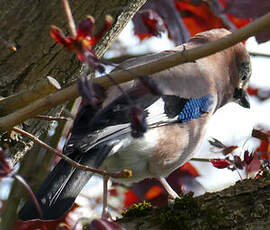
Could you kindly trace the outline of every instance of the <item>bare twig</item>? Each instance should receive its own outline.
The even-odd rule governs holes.
[[[132,105],[134,104],[133,100],[132,100],[126,91],[118,84],[110,74],[106,74],[108,75],[105,75],[118,89],[126,98],[129,104]]]
[[[23,185],[26,190],[30,195],[31,199],[32,198],[36,208],[39,214],[39,216],[42,220],[43,214],[41,208],[37,199],[35,195],[30,187],[26,181],[19,175],[16,174],[12,176],[13,178],[17,180]]]
[[[225,15],[224,8],[218,0],[211,0],[210,2],[209,0],[210,6],[210,8],[213,13],[222,20],[222,21],[224,25],[225,26],[231,31],[232,31],[236,30],[236,26],[231,22],[226,14]]]
[[[71,113],[71,112],[64,108],[61,113],[63,115],[66,117],[67,117],[73,120],[75,119],[75,115]]]
[[[130,72],[134,72],[138,75],[144,75],[156,73],[183,63],[190,62],[195,60],[215,53],[230,47],[270,27],[270,12],[264,16],[258,19],[246,26],[238,30],[227,36],[207,44],[194,48],[183,51],[183,47],[181,46],[177,47],[173,50],[145,57],[140,59],[141,61],[128,68],[129,71],[116,71],[110,74],[118,84],[134,79],[136,76]],[[27,106],[15,112],[0,118],[0,131],[8,130],[27,119],[39,114],[67,101],[75,98],[79,96],[77,85],[73,83],[73,85],[46,97],[38,100]],[[106,77],[101,77],[94,80],[106,89],[114,84]]]
[[[74,161],[65,155],[61,153],[55,149],[43,142],[33,135],[23,130],[16,127],[15,126],[12,130],[23,135],[27,137],[44,148],[52,152],[60,157],[69,163],[74,167],[80,169],[84,171],[88,171],[99,174],[105,177],[120,178],[126,178],[132,176],[132,174],[131,170],[124,170],[114,173],[109,173],[104,170],[94,168],[84,165],[77,163],[79,162]]]
[[[70,31],[73,37],[76,37],[77,34],[76,27],[72,14],[70,6],[68,0],[62,0],[63,5],[64,7],[68,22],[69,28],[70,26]]]
[[[107,58],[103,58],[102,57],[101,62],[114,63],[118,64],[129,59],[133,58],[137,58],[142,56],[152,54],[150,53],[141,53],[139,54],[126,54],[115,57]]]
[[[208,162],[208,164],[211,160],[212,159],[202,158],[192,158],[191,161],[204,162]]]
[[[249,55],[257,57],[265,57],[270,58],[270,54],[261,53],[255,52],[253,52],[249,51]]]
[[[34,118],[46,120],[53,121],[67,121],[71,119],[72,118],[62,117],[56,117],[50,116],[40,115],[36,115]]]

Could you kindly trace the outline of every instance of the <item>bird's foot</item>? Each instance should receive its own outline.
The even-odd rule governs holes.
[[[167,192],[168,194],[168,198],[172,200],[176,200],[174,199],[179,198],[178,194],[173,190],[164,177],[160,177],[159,180],[161,184],[162,184],[164,188]]]
[[[177,193],[173,190],[172,192],[171,190],[169,194],[168,192],[168,205],[170,208],[174,208],[173,207],[175,203],[176,198],[177,199],[181,199],[180,198]]]
[[[166,180],[165,178],[161,177],[160,176],[159,180],[167,192],[168,194],[168,206],[172,208],[174,206],[175,200],[175,199],[179,198],[178,199],[180,198],[177,193],[173,190]]]
[[[104,211],[104,208],[102,214],[101,218],[104,220],[114,221],[113,220],[113,219],[111,215],[108,210],[109,209],[105,209]]]
[[[179,199],[180,198],[177,193],[173,190],[167,191],[168,193],[168,199],[173,201],[178,198]]]

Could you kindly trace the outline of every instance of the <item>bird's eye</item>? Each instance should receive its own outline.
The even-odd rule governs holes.
[[[245,74],[242,78],[243,82],[244,81],[248,78],[247,77]]]

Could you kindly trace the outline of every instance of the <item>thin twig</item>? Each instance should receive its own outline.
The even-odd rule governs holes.
[[[62,0],[63,5],[64,7],[68,22],[69,28],[70,26],[70,31],[73,37],[76,37],[77,35],[76,27],[72,14],[70,6],[68,0]]]
[[[118,64],[132,58],[136,58],[146,55],[154,54],[153,53],[147,52],[147,53],[131,54],[126,54],[115,57],[105,58],[104,56],[101,60],[102,63],[113,63]]]
[[[134,105],[134,103],[130,96],[128,94],[115,80],[110,74],[106,74],[105,76],[116,86],[114,87],[117,87],[120,92],[126,97],[127,101],[130,105]]]
[[[236,26],[230,21],[228,17],[225,13],[224,7],[222,5],[218,0],[212,0],[208,3],[210,3],[210,8],[212,12],[216,16],[220,18],[225,26],[231,31],[232,31],[236,30]]]
[[[32,198],[39,215],[40,219],[44,218],[43,217],[43,214],[41,208],[37,199],[31,188],[25,180],[20,175],[14,174],[16,175],[12,175],[13,178],[17,180],[23,185],[26,190],[30,195],[31,199]]]
[[[236,165],[235,161],[230,161],[234,166],[234,167],[237,172],[238,176],[239,176],[241,181],[243,181],[243,179],[239,171],[238,170],[237,166]],[[231,157],[234,158],[234,156],[232,152],[230,152]]]
[[[75,119],[75,115],[70,112],[70,111],[65,108],[64,108],[61,113],[63,115],[66,117],[67,117],[73,120]]]
[[[270,54],[261,53],[255,52],[253,52],[249,51],[249,55],[256,57],[258,56],[259,57],[265,57],[270,58]]]
[[[134,72],[138,75],[144,75],[153,74],[178,65],[196,60],[197,59],[205,57],[230,47],[270,27],[270,13],[267,14],[227,36],[217,40],[192,49],[188,49],[183,52],[182,46],[176,47],[174,50],[147,56],[141,59],[140,62],[128,67],[128,70]],[[69,100],[73,99],[79,96],[79,94],[76,83],[71,86],[50,95],[44,98],[40,99],[25,107],[6,116],[0,118],[0,130],[3,131],[9,130],[14,126],[19,124],[25,120],[50,109]],[[110,74],[118,84],[135,79],[134,75],[126,71],[116,71]],[[106,89],[114,84],[106,77],[100,77],[94,80]]]
[[[208,162],[208,164],[211,160],[212,159],[202,158],[192,158],[191,161],[204,162]]]
[[[54,121],[68,121],[72,118],[62,117],[47,116],[44,115],[36,115],[34,118],[45,120]]]
[[[45,143],[33,135],[23,130],[16,127],[15,126],[12,130],[23,135],[27,137],[37,144],[50,151],[57,155],[69,163],[74,167],[80,169],[84,171],[88,171],[99,174],[103,176],[105,176],[115,178],[126,178],[131,176],[132,175],[131,170],[123,170],[115,173],[111,173],[107,172],[104,170],[94,168],[84,165],[81,164],[71,159]]]

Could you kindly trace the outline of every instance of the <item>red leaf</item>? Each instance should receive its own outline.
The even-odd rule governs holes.
[[[109,15],[106,15],[105,18],[105,22],[102,28],[92,39],[92,45],[95,45],[105,34],[111,27],[113,22],[113,18]]]
[[[223,159],[211,159],[210,161],[214,167],[221,169],[227,168],[230,164],[231,163],[227,160]]]
[[[143,135],[147,130],[148,126],[147,128],[146,116],[143,110],[138,107],[134,106],[132,106],[129,112],[130,124],[132,131],[132,135],[134,138],[138,138],[143,136]]]
[[[129,207],[140,200],[138,196],[130,189],[123,195],[125,195],[124,206],[125,207]]]
[[[107,15],[105,19],[105,23],[102,29],[94,36],[92,36],[93,32],[94,20],[91,16],[89,16],[79,24],[76,36],[70,37],[65,37],[61,30],[53,25],[50,32],[53,39],[54,39],[60,44],[64,46],[67,50],[72,51],[76,53],[78,58],[81,62],[85,62],[87,64],[91,67],[95,69],[101,70],[99,61],[92,49],[92,46],[98,42],[101,38],[108,30],[111,26],[113,21],[111,17]]]
[[[250,153],[246,150],[244,153],[244,162],[248,165],[251,163],[254,157],[253,153],[248,154]]]
[[[185,24],[189,31],[191,35],[192,36],[193,36],[198,33],[203,31],[215,28],[222,28],[223,26],[222,20],[214,15],[210,10],[208,6],[204,3],[197,5],[190,3],[190,1],[176,1],[176,6],[183,16],[182,15]]]
[[[264,141],[262,140],[259,147],[258,148],[256,152],[258,151],[259,152],[263,153],[267,152],[269,144],[268,141]]]
[[[109,191],[108,191],[110,196],[118,196],[118,193],[117,189],[113,188],[114,189],[109,189]]]
[[[248,20],[240,18],[235,17],[229,14],[227,14],[227,15],[229,19],[237,28],[241,28],[241,27],[245,26],[251,22],[251,20]]]
[[[249,164],[247,168],[247,172],[258,172],[256,171],[260,170],[261,166],[261,163],[259,159],[258,160],[258,156],[255,152],[254,155],[254,157],[250,164]]]
[[[255,178],[258,179],[260,179],[261,178],[263,174],[263,170],[259,170],[261,171],[257,171],[259,172],[257,173]]]
[[[149,31],[149,34],[152,36],[160,36],[163,31],[164,33],[167,29],[165,24],[163,20],[155,11],[151,10],[144,10],[139,12],[143,20]]]
[[[8,162],[7,151],[0,147],[0,180],[2,177],[6,177],[10,175],[8,174],[12,171],[12,167],[9,161]]]
[[[85,39],[84,38],[92,36],[94,24],[95,22],[94,18],[91,16],[87,16],[84,20],[80,22],[79,27],[78,25],[77,36],[79,38],[81,38]]]
[[[235,167],[239,169],[243,169],[243,164],[240,157],[236,155],[234,157],[234,163]]]
[[[68,50],[70,46],[70,40],[66,38],[62,32],[59,28],[55,26],[51,26],[50,34],[51,36],[55,41],[61,45],[65,46]]]
[[[166,29],[167,29],[169,34],[169,38],[173,40],[177,46],[178,45],[187,42],[190,37],[189,33],[186,28],[180,15],[175,6],[175,0],[148,0],[142,8],[141,11],[150,10],[159,16],[163,21],[163,25],[159,28],[155,28],[160,31]],[[133,19],[135,36],[136,34],[141,40],[145,38],[150,37],[156,34],[151,31],[151,26],[147,25],[143,20],[140,13],[138,12]]]
[[[249,95],[253,96],[257,96],[258,94],[258,89],[252,88],[253,87],[248,87],[247,91]]]
[[[262,16],[270,11],[270,1],[268,0],[260,0],[260,2],[252,0],[225,0],[226,6],[225,10],[232,15],[243,19],[250,19],[254,20]],[[270,39],[270,29],[267,29],[262,32],[256,35],[256,39],[259,43],[267,41]]]
[[[226,12],[228,12],[231,14],[240,18],[248,19],[251,18],[256,18],[261,16],[269,12],[270,10],[270,1],[268,0],[261,0],[258,2],[259,1],[249,0],[225,0],[226,6]]]
[[[261,101],[262,101],[266,100],[270,98],[270,90],[268,89],[254,88],[248,87],[248,91],[249,95],[254,96]]]

